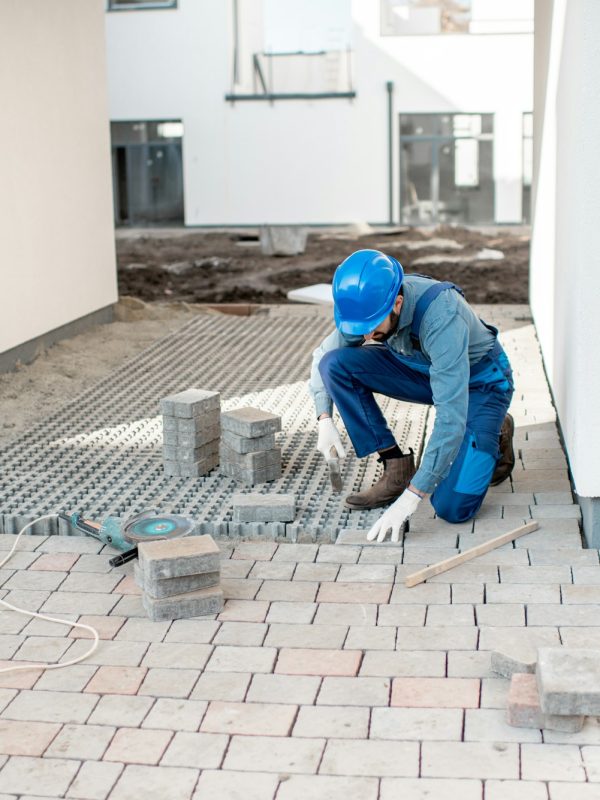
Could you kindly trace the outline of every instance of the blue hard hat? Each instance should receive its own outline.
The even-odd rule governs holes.
[[[403,269],[399,261],[379,251],[366,249],[354,252],[337,267],[333,280],[334,317],[337,328],[344,334],[355,335],[362,335],[372,332],[391,312],[403,280]]]

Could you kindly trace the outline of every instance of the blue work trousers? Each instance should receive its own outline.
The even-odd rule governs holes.
[[[400,359],[384,344],[335,349],[325,354],[318,365],[322,379],[342,418],[357,455],[361,457],[392,447],[396,442],[374,397],[374,392],[403,401],[424,404],[433,404],[432,392],[428,373],[413,369]],[[469,386],[469,400],[465,434],[458,453],[446,477],[437,485],[430,498],[437,515],[446,521],[456,523],[468,520],[479,510],[485,496],[499,456],[499,433],[513,394],[511,371],[506,355],[502,351],[498,359],[490,360],[489,368],[472,377]]]

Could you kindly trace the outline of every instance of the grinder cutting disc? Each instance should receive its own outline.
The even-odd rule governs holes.
[[[179,515],[159,514],[152,512],[143,512],[128,520],[125,524],[123,530],[123,538],[134,546],[144,542],[181,537],[191,534],[197,525],[194,521]]]

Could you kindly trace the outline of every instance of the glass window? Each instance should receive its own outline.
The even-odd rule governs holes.
[[[402,114],[400,120],[401,217],[404,224],[436,224],[440,223],[481,224],[493,222],[494,212],[493,149],[493,114]]]
[[[108,0],[108,11],[120,10],[143,9],[168,8],[177,8],[177,0]]]
[[[461,34],[533,33],[534,0],[380,0],[381,36]]]

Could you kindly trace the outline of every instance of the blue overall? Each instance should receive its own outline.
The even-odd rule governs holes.
[[[392,447],[395,439],[374,397],[374,392],[407,402],[433,404],[433,397],[428,366],[422,362],[403,358],[386,343],[344,347],[326,352],[319,361],[318,368],[325,388],[338,409],[357,455],[361,457]],[[462,441],[443,478],[433,487],[418,485],[418,472],[413,481],[416,488],[431,493],[431,502],[439,518],[456,523],[468,520],[479,510],[485,496],[499,456],[499,433],[512,397],[513,385],[510,363],[496,338],[491,350],[470,368],[466,425]],[[417,301],[411,327],[411,337],[417,350],[419,329],[426,310],[440,292],[449,289],[460,290],[451,283],[437,283]]]

